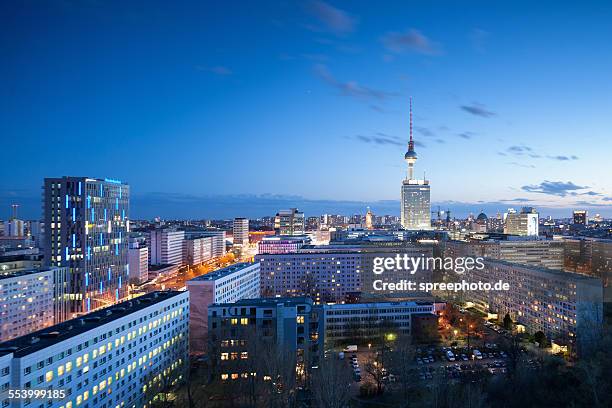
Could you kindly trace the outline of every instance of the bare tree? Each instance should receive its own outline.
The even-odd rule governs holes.
[[[313,395],[319,407],[332,408],[347,408],[350,397],[351,372],[348,364],[344,361],[336,359],[330,357],[322,361],[318,368],[312,373],[311,380]]]
[[[411,342],[411,338],[407,336],[398,338],[391,352],[390,352],[389,365],[390,372],[398,377],[398,382],[401,384],[404,398],[408,398],[410,385],[414,384],[415,379],[414,372],[415,349]]]

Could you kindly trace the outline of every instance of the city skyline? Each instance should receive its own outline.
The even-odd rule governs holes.
[[[7,150],[25,156],[20,165],[6,167],[0,179],[0,218],[8,218],[12,202],[20,204],[20,218],[39,219],[42,178],[81,175],[116,178],[131,184],[133,218],[219,218],[272,216],[278,209],[296,207],[308,214],[361,212],[369,205],[375,214],[400,215],[397,182],[406,174],[402,157],[408,143],[408,96],[414,95],[416,148],[419,153],[418,177],[423,168],[436,188],[431,191],[432,210],[449,208],[457,217],[484,210],[488,214],[528,205],[537,207],[542,216],[571,217],[571,209],[580,208],[612,217],[612,183],[606,153],[611,149],[606,107],[611,105],[608,74],[612,60],[605,51],[612,29],[607,25],[612,9],[607,4],[549,9],[545,3],[530,5],[534,15],[521,15],[521,8],[501,5],[489,9],[448,3],[434,16],[423,3],[391,3],[385,8],[373,8],[366,2],[309,2],[302,5],[261,3],[234,8],[202,2],[182,9],[153,2],[147,9],[118,3],[92,4],[79,8],[54,5],[2,4],[3,15],[10,15],[2,42],[7,63],[0,68],[4,109],[0,110],[0,128]],[[458,8],[474,11],[459,22],[452,19]],[[53,160],[35,160],[37,151]],[[266,171],[280,164],[289,171]]]

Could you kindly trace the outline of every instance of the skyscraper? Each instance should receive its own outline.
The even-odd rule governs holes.
[[[507,234],[525,236],[538,236],[539,232],[539,216],[536,210],[531,207],[523,207],[520,213],[518,213],[512,209],[509,210],[505,218],[504,233]]]
[[[43,206],[45,229],[45,262],[47,266],[60,266],[68,268],[68,274],[66,292],[69,303],[68,309],[71,314],[83,313],[116,303],[128,295],[129,267],[128,258],[129,206],[129,186],[117,180],[82,177],[45,178]]]
[[[576,224],[587,225],[588,223],[588,214],[586,210],[574,210],[573,213],[573,223]]]
[[[233,242],[234,246],[247,247],[249,243],[249,220],[246,218],[235,218],[233,222]]]
[[[297,208],[293,208],[289,210],[282,210],[277,213],[275,217],[274,228],[276,235],[303,235],[305,230],[305,217],[303,212],[299,212]]]
[[[412,97],[410,100],[410,138],[407,152],[405,155],[405,160],[408,165],[408,171],[406,179],[403,180],[401,188],[401,224],[404,229],[411,230],[427,230],[431,229],[430,192],[429,180],[424,180],[414,179],[413,168],[417,160],[417,155],[414,149],[414,144],[412,128]]]

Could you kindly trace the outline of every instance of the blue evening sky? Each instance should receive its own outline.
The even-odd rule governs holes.
[[[82,175],[123,179],[133,187],[132,215],[139,218],[155,216],[200,218],[268,215],[291,205],[307,208],[310,216],[320,212],[352,213],[370,205],[375,213],[399,213],[399,190],[406,167],[403,160],[408,134],[408,100],[413,96],[418,175],[426,174],[432,185],[432,201],[459,214],[534,205],[544,214],[567,216],[576,206],[612,216],[612,6],[609,2],[371,1],[220,1],[216,2],[118,1],[16,1],[0,3],[0,129],[3,163],[0,178],[0,219],[9,215],[11,202],[21,203],[23,217],[38,218],[40,210],[40,187],[45,176]]]

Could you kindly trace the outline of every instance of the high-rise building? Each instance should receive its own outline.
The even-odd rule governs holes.
[[[4,236],[9,237],[23,237],[25,232],[24,227],[25,226],[24,221],[17,218],[17,210],[19,206],[18,204],[12,204],[12,215],[10,219],[4,223],[3,227],[4,229]]]
[[[247,247],[249,243],[249,220],[246,218],[235,218],[233,222],[233,242],[234,246]]]
[[[188,336],[189,292],[164,291],[147,294],[91,313],[0,344],[0,364],[2,368],[2,406],[20,407],[41,406],[52,408],[103,407],[149,407],[159,394],[184,381],[188,371]],[[45,398],[33,399],[8,399],[6,389],[42,389],[51,391]]]
[[[0,328],[0,341],[5,341],[28,334],[52,325],[65,319],[65,301],[64,296],[66,272],[67,268],[51,267],[52,268],[18,269],[3,269],[0,273]]]
[[[223,257],[226,253],[225,235],[225,231],[221,230],[217,231],[199,231],[193,234],[194,236],[203,237],[212,237],[211,249],[213,258],[218,258]]]
[[[185,232],[172,229],[165,228],[163,229],[155,229],[150,232],[150,265],[183,265],[183,241],[185,237]]]
[[[303,235],[305,230],[305,217],[303,212],[299,212],[297,208],[293,208],[289,210],[281,210],[275,215],[274,228],[276,235]]]
[[[186,282],[186,287],[190,294],[190,353],[204,353],[207,348],[208,320],[208,306],[214,303],[232,303],[242,299],[254,299],[260,297],[260,263],[238,263],[225,268],[202,275]]]
[[[369,207],[368,206],[365,218],[365,228],[371,230],[373,229],[373,214]]]
[[[202,264],[204,262],[209,261],[212,257],[212,247],[213,237],[194,237],[190,236],[189,238],[185,238],[183,242],[183,263],[188,265],[195,266]]]
[[[412,99],[410,99],[410,138],[407,152],[405,155],[405,160],[408,165],[408,171],[406,179],[403,180],[401,188],[401,224],[404,229],[413,230],[431,230],[430,184],[428,179],[414,179],[413,168],[417,160],[417,155],[414,149],[414,143],[412,129]]]
[[[536,210],[531,207],[523,207],[520,213],[517,213],[514,209],[509,209],[508,213],[506,214],[504,228],[504,233],[507,234],[523,236],[537,236],[539,233],[539,216]]]
[[[129,267],[128,259],[129,207],[129,186],[119,181],[110,179],[96,179],[85,177],[63,177],[59,178],[45,178],[44,183],[44,199],[43,203],[45,231],[44,258],[47,266],[56,266],[67,267],[69,274],[67,291],[70,302],[70,312],[74,314],[88,312],[115,303],[128,296]]]
[[[574,224],[587,225],[588,223],[588,214],[586,210],[574,210],[573,213],[573,222]]]
[[[130,273],[130,283],[138,285],[148,281],[148,248],[144,245],[134,242],[129,249],[128,254]]]

